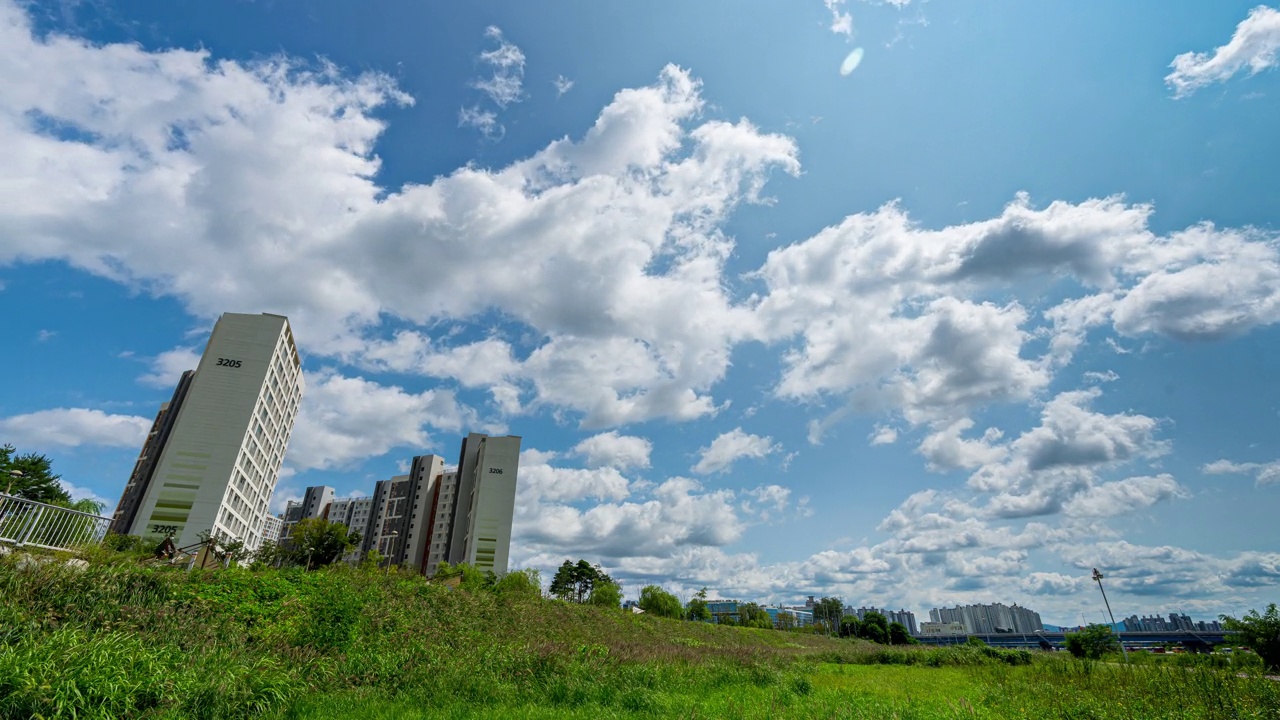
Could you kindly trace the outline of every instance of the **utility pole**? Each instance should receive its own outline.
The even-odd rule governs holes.
[[[1119,632],[1115,630],[1115,623],[1114,616],[1111,610],[1102,585],[1103,574],[1096,568],[1093,569],[1092,579],[1098,583],[1101,592],[1111,621],[1111,630],[1116,633],[1118,638],[1120,638],[1120,644],[1125,662],[1128,663],[1128,655]]]

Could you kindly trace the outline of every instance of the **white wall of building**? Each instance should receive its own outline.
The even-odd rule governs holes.
[[[469,512],[467,516],[466,561],[482,571],[491,570],[500,576],[507,572],[521,440],[518,436],[485,437],[480,445],[475,467],[475,474]]]
[[[171,533],[179,546],[191,545],[206,531],[243,540],[251,550],[261,544],[263,527],[303,391],[300,361],[287,319],[282,316],[225,313],[217,322],[136,518],[131,533],[157,540]]]

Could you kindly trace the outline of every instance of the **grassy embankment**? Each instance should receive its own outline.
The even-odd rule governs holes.
[[[21,567],[11,558],[0,558],[0,717],[174,718],[265,717],[307,718],[572,717],[1158,718],[1280,718],[1280,683],[1209,668],[1122,667],[974,648],[904,650],[808,635],[680,622],[554,602],[512,593],[472,592],[429,584],[416,576],[387,576],[344,568],[318,572],[237,570],[189,574],[102,555],[83,572],[55,564]]]

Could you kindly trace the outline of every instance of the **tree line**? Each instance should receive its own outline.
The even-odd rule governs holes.
[[[33,452],[20,455],[12,444],[0,445],[0,485],[7,495],[93,514],[101,513],[105,505],[89,498],[74,500],[59,482],[61,476],[52,472],[52,461],[45,455]]]

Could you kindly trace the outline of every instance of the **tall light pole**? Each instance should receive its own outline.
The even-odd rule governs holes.
[[[24,477],[24,472],[14,469],[9,471],[8,470],[9,479],[5,494],[7,495],[11,494],[12,485],[15,480]]]
[[[1115,630],[1115,623],[1114,616],[1111,610],[1103,588],[1102,581],[1104,577],[1102,573],[1096,568],[1093,569],[1092,579],[1098,583],[1101,592],[1112,624],[1112,629],[1120,640],[1120,644],[1126,664],[1128,661],[1127,651],[1124,646],[1122,638],[1117,630]]]

